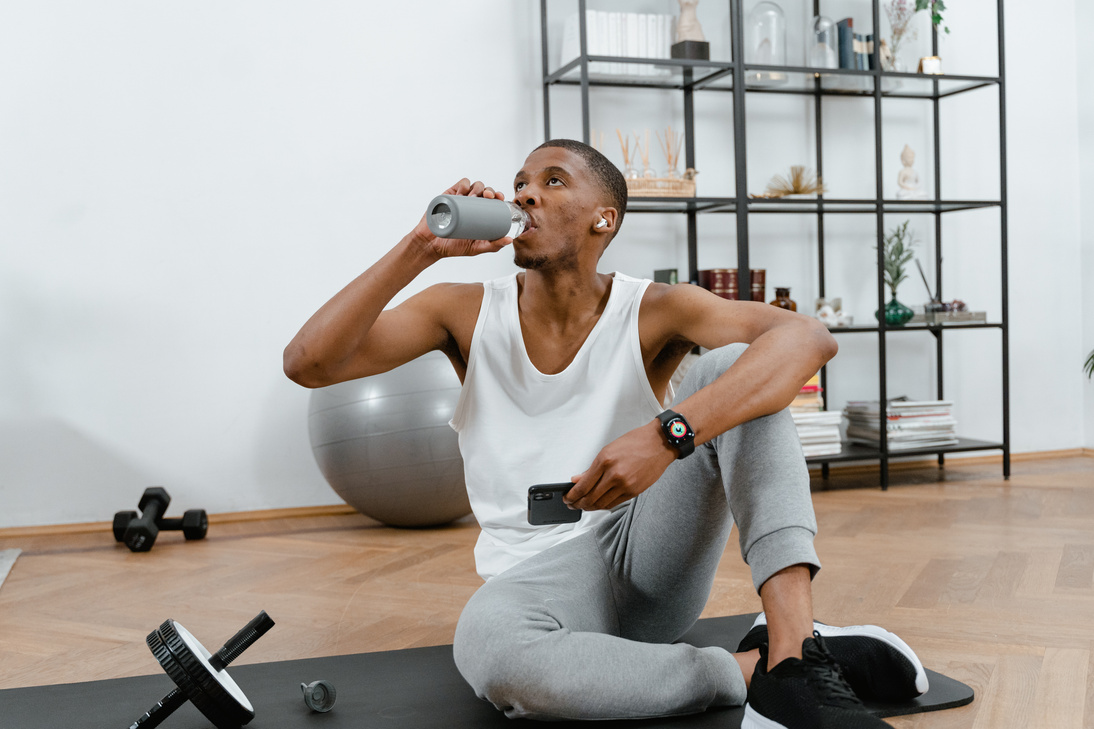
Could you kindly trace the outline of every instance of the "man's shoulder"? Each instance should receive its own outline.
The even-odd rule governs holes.
[[[680,334],[696,324],[715,321],[724,323],[727,317],[736,317],[739,313],[735,307],[739,302],[723,299],[700,287],[687,283],[670,284],[651,282],[646,289],[641,302],[640,325],[656,337]]]
[[[470,310],[477,310],[483,300],[484,292],[484,283],[444,282],[430,285],[414,297],[419,303],[418,307],[424,311],[429,311],[442,319],[447,319],[454,314],[459,315]]]
[[[670,310],[680,308],[685,308],[693,305],[697,297],[702,297],[704,290],[687,283],[670,284],[651,281],[646,288],[643,297],[643,307]]]

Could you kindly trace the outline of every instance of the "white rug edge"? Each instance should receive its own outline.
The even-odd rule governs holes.
[[[13,548],[13,549],[0,550],[0,587],[2,587],[5,580],[22,550]]]

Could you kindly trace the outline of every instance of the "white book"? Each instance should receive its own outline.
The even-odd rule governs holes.
[[[622,17],[622,13],[618,12],[611,12],[609,15],[610,43],[609,48],[610,55],[618,57],[623,55],[622,51],[624,35]],[[618,76],[626,74],[626,65],[619,63],[611,63],[611,73]]]
[[[587,22],[588,55],[608,55],[608,42],[610,31],[608,24],[607,13],[603,11],[587,11],[587,15],[591,17],[591,22]],[[604,62],[590,63],[590,74],[604,75],[610,73],[610,64]]]
[[[799,436],[814,435],[826,435],[824,436],[839,435],[839,425],[800,425],[795,429]]]
[[[956,434],[952,431],[931,431],[933,432],[889,434],[887,439],[889,443],[904,443],[936,440],[937,439],[954,439]],[[880,442],[876,432],[849,427],[846,434],[850,438],[858,438],[875,443]]]
[[[800,443],[803,445],[820,445],[841,442],[838,435],[834,437],[802,438],[800,438]]]
[[[813,445],[802,445],[803,454],[806,458],[815,456],[832,455],[841,453],[842,449],[842,443],[836,442],[831,444]]]
[[[952,407],[952,401],[890,401],[886,412],[891,415],[902,415],[921,413],[927,411],[949,411]],[[868,414],[880,414],[878,401],[852,401],[847,403],[845,410],[849,412]]]
[[[822,424],[839,425],[842,419],[842,413],[835,411],[809,411],[797,412],[791,411],[792,420],[797,424]]]
[[[909,421],[904,419],[886,421],[886,432],[915,431],[945,429],[953,429],[956,425],[956,420],[951,417],[938,417],[913,420]],[[858,427],[879,430],[879,421],[853,418],[849,418],[849,424]]]
[[[900,441],[896,442],[890,441],[889,446],[889,451],[899,451],[948,446],[953,445],[957,445],[959,441],[955,438],[950,438],[946,439],[938,439],[927,441]]]
[[[934,401],[892,401],[889,405],[890,408],[898,411],[903,410],[928,407],[932,408],[941,407],[952,407],[953,402],[946,400],[938,400]]]
[[[579,16],[576,13],[569,16],[565,22],[563,33],[559,59],[557,67],[561,67],[579,56],[579,24],[578,20]]]
[[[904,451],[925,448],[941,447],[952,445],[957,445],[959,442],[957,438],[941,438],[936,440],[924,441],[889,441],[888,448],[890,452],[897,451]],[[847,438],[851,442],[877,447],[879,443],[876,439],[868,439],[851,436]]]

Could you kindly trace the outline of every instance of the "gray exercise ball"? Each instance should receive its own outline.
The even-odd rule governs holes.
[[[337,494],[358,511],[385,524],[402,527],[440,526],[470,513],[457,434],[449,427],[462,387],[449,359],[441,352],[431,352],[391,371],[314,390],[309,403],[309,433],[313,454],[323,475]]]

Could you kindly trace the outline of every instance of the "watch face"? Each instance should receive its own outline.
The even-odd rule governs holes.
[[[668,423],[668,431],[671,437],[678,439],[682,439],[686,437],[688,433],[688,427],[682,420],[674,419]]]

